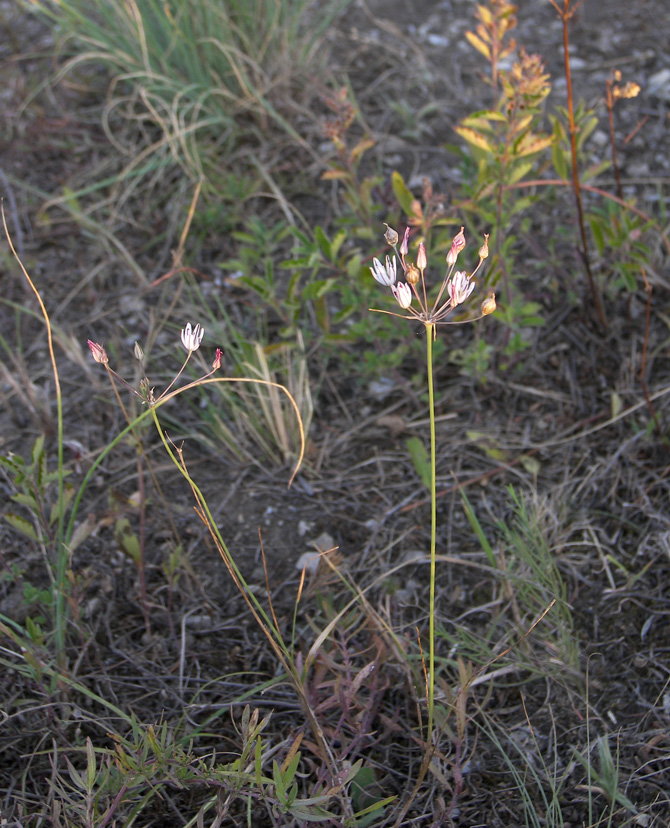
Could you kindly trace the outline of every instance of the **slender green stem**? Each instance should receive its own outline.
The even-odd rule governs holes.
[[[214,535],[225,562],[239,589],[244,593],[262,621],[272,633],[272,638],[286,657],[286,662],[288,666],[288,649],[279,630],[265,611],[244,578],[226,544],[205,498],[200,489],[190,475],[184,465],[176,455],[160,424],[157,413],[158,405],[150,408],[155,427],[166,451],[175,466],[191,487],[197,503],[206,519],[208,527]]]
[[[14,247],[6,222],[4,208],[2,208],[2,223],[12,253],[37,300],[46,326],[48,351],[54,379],[57,413],[57,469],[58,513],[55,576],[56,589],[55,598],[55,636],[58,661],[60,666],[65,666],[65,632],[68,610],[65,597],[68,557],[68,551],[64,541],[64,477],[63,454],[63,406],[59,374],[55,356],[52,327],[49,315],[40,293],[27,271]]]
[[[187,470],[179,451],[175,452],[172,445],[161,427],[157,412],[158,407],[173,396],[183,392],[184,388],[176,390],[150,408],[156,429],[168,455],[176,467],[189,484],[197,504],[197,512],[207,527],[237,587],[242,594],[261,629],[264,632],[292,683],[297,694],[304,712],[312,727],[313,734],[331,773],[337,775],[339,767],[325,738],[306,695],[301,676],[292,657],[292,653],[285,642],[279,629],[264,609],[248,584],[243,577],[220,532],[203,494]],[[244,378],[210,378],[194,383],[203,385],[209,382],[242,381],[250,381],[283,389],[297,412],[302,436],[302,424],[296,404],[289,392],[281,385],[267,381]],[[353,819],[353,812],[348,802],[344,799],[345,815]],[[301,448],[300,461],[302,458],[305,444],[303,438]]]
[[[429,665],[428,688],[428,750],[432,744],[432,734],[434,715],[435,659],[435,592],[436,570],[436,530],[437,520],[436,497],[436,440],[434,394],[433,373],[433,342],[435,331],[434,325],[426,324],[428,390],[429,396],[430,436],[431,452],[430,456],[431,470],[431,533],[430,556],[430,586],[429,609]]]

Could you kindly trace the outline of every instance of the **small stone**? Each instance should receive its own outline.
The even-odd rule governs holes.
[[[302,553],[295,564],[296,568],[301,571],[304,570],[308,575],[315,575],[319,567],[320,557],[314,550]]]
[[[670,101],[670,68],[665,68],[649,77],[646,92],[651,96],[664,101]]]

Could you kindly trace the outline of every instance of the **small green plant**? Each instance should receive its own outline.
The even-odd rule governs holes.
[[[486,279],[487,286],[498,291],[498,315],[514,333],[507,340],[505,353],[516,365],[516,354],[528,347],[520,330],[526,327],[531,315],[534,325],[543,323],[542,317],[537,315],[538,305],[529,314],[520,282],[521,275],[518,260],[519,234],[529,232],[528,221],[524,218],[541,196],[534,194],[521,194],[520,183],[538,177],[544,153],[556,143],[555,136],[542,132],[543,104],[550,90],[549,78],[538,55],[529,55],[522,47],[511,69],[500,69],[500,61],[512,55],[517,45],[510,35],[516,24],[516,6],[504,0],[490,0],[489,4],[478,4],[476,14],[478,24],[475,31],[466,32],[467,39],[489,62],[490,76],[486,79],[492,90],[494,105],[491,109],[478,111],[466,117],[453,129],[467,143],[468,153],[462,155],[465,171],[465,198],[458,206],[494,229],[491,260]],[[475,353],[460,351],[451,357],[466,371],[474,371],[479,378],[485,374],[492,351],[477,341]],[[497,365],[502,369],[509,367],[506,363]]]
[[[616,808],[621,807],[633,814],[637,814],[637,808],[625,794],[619,790],[619,780],[618,745],[617,749],[617,758],[613,757],[608,738],[600,736],[597,741],[598,768],[595,767],[590,757],[584,756],[576,750],[574,755],[588,772],[589,776],[589,788],[594,781],[598,789],[609,801],[609,805],[601,817],[600,821],[610,824]],[[593,809],[593,805],[590,798],[590,804]]]
[[[238,242],[237,255],[222,263],[222,267],[231,274],[235,285],[245,288],[260,300],[262,311],[257,311],[257,330],[264,340],[271,338],[267,327],[279,325],[278,336],[285,342],[295,342],[297,335],[302,335],[310,346],[316,337],[327,339],[331,334],[331,328],[346,319],[352,311],[353,303],[346,290],[351,290],[362,269],[360,253],[346,244],[348,230],[341,229],[332,237],[318,224],[312,233],[280,222],[273,228],[268,228],[256,218],[251,218],[244,230],[233,233],[233,238]],[[328,300],[328,295],[338,293],[337,309],[334,320]],[[286,246],[291,245],[290,256],[286,258]]]
[[[57,456],[56,467],[53,473],[49,473],[43,441],[39,438],[34,445],[30,463],[26,475],[26,463],[9,457],[4,468],[10,470],[15,484],[21,490],[16,492],[20,502],[31,510],[36,521],[33,528],[33,539],[49,539],[48,553],[53,601],[52,608],[53,634],[57,659],[62,665],[66,660],[65,646],[68,611],[66,598],[68,589],[67,568],[69,554],[67,542],[72,539],[65,527],[66,512],[72,496],[66,492],[64,457],[63,403],[58,368],[55,357],[52,326],[49,315],[40,293],[21,262],[10,237],[6,222],[4,207],[0,206],[4,230],[11,252],[37,301],[45,324],[50,365],[53,373],[56,401],[56,446]],[[31,531],[30,523],[18,515],[14,521],[14,526],[25,535]],[[77,497],[75,497],[71,511],[70,526],[76,512]],[[51,504],[46,501],[48,488],[52,483],[54,491],[49,497]]]
[[[58,469],[49,471],[44,436],[40,435],[33,444],[29,462],[14,454],[0,457],[0,467],[10,487],[14,492],[10,497],[11,501],[21,507],[22,512],[6,511],[2,517],[15,531],[47,550],[48,576],[50,584],[48,588],[36,586],[25,574],[15,571],[9,576],[16,581],[22,580],[24,600],[27,605],[36,609],[39,615],[27,619],[27,629],[33,641],[42,641],[44,636],[41,627],[49,620],[51,629],[56,629],[59,622],[57,597],[58,591],[59,565],[58,556],[54,554],[57,547],[57,527],[62,524],[71,504],[75,491],[73,485],[65,484],[60,498],[58,485],[61,478]],[[63,469],[63,477],[67,476],[68,471]],[[76,547],[76,543],[70,546],[72,552]],[[31,573],[31,577],[35,578],[36,573]]]
[[[497,76],[503,87],[495,109],[476,112],[462,120],[455,130],[469,145],[475,180],[471,187],[470,199],[461,203],[461,208],[479,215],[487,223],[497,228],[505,228],[505,234],[495,235],[488,283],[494,287],[501,278],[504,289],[504,298],[502,304],[511,301],[516,291],[517,266],[514,254],[515,243],[514,228],[521,214],[526,212],[537,200],[537,196],[519,196],[519,190],[511,187],[525,179],[536,177],[539,166],[538,155],[551,147],[555,139],[541,131],[542,105],[550,90],[549,80],[538,55],[528,55],[522,48],[519,59],[508,72],[501,70]],[[490,49],[489,56],[493,55],[496,50]]]
[[[647,232],[652,229],[654,222],[643,218],[622,207],[617,203],[609,200],[601,207],[592,209],[586,213],[586,219],[591,230],[595,250],[599,257],[595,264],[600,282],[607,297],[613,299],[622,291],[632,293],[640,288],[640,274],[647,267],[651,257],[651,250],[646,237]]]
[[[579,652],[575,644],[572,613],[567,600],[567,588],[547,539],[547,527],[543,522],[543,513],[540,507],[533,508],[510,486],[509,491],[512,511],[509,518],[496,522],[495,531],[502,542],[495,552],[464,493],[463,497],[466,514],[480,542],[490,564],[500,573],[506,598],[512,602],[516,636],[524,635],[531,620],[550,607],[543,627],[553,661],[577,676]]]
[[[60,476],[57,470],[49,471],[45,446],[45,438],[42,434],[36,440],[32,448],[29,462],[14,454],[0,457],[0,465],[16,493],[10,496],[10,500],[26,509],[32,518],[32,522],[22,515],[14,512],[6,512],[3,516],[4,520],[23,535],[48,547],[52,545],[54,538],[54,531],[62,509],[67,510],[75,491],[72,486],[64,487],[62,500],[57,497],[57,486]],[[65,469],[62,476],[66,476],[70,473]]]

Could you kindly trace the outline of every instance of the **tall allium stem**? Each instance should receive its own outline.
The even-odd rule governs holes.
[[[487,233],[478,252],[479,261],[472,274],[455,270],[457,259],[466,244],[463,226],[453,240],[446,257],[447,269],[434,301],[429,302],[425,278],[428,260],[425,242],[419,241],[415,263],[408,258],[410,250],[410,227],[406,229],[399,247],[400,237],[396,230],[386,224],[385,238],[395,255],[385,257],[385,263],[375,257],[370,269],[375,281],[390,289],[404,315],[382,310],[378,311],[422,323],[426,333],[426,348],[430,422],[431,468],[430,486],[431,502],[430,574],[429,593],[429,651],[427,672],[422,651],[428,710],[426,751],[416,784],[417,791],[428,770],[433,752],[438,745],[438,735],[434,733],[435,665],[435,609],[437,509],[436,498],[436,438],[433,367],[433,346],[437,325],[450,324],[450,314],[459,306],[466,302],[475,287],[475,277],[489,253]],[[493,312],[496,308],[495,297],[492,293],[481,303],[480,318]],[[398,262],[402,271],[400,275],[406,281],[398,281]]]
[[[435,327],[431,324],[426,324],[427,362],[427,369],[430,427],[430,450],[431,478],[430,482],[431,510],[430,572],[429,621],[429,664],[428,687],[428,723],[427,727],[429,750],[433,740],[432,732],[434,713],[435,663],[435,592],[436,570],[436,531],[437,517],[436,494],[436,439],[433,370],[433,342],[435,334]]]

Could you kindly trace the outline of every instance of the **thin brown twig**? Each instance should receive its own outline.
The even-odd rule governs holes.
[[[569,21],[580,4],[571,8],[571,0],[563,0],[562,10],[555,0],[548,0],[558,13],[562,23],[563,31],[564,64],[567,98],[567,105],[571,158],[572,185],[575,196],[578,221],[582,245],[581,252],[589,284],[594,305],[601,325],[606,328],[607,322],[603,306],[595,280],[589,263],[589,250],[585,224],[578,165],[577,140],[577,130],[574,114],[574,105],[569,48]]]
[[[260,549],[262,558],[263,568],[266,585],[266,589],[269,607],[274,624],[277,631],[279,634],[280,626],[275,612],[269,580],[269,576],[266,557],[265,554],[261,528],[259,525],[258,530]]]
[[[618,198],[623,199],[623,193],[618,164],[617,160],[614,121],[614,109],[613,82],[612,78],[606,79],[606,92],[605,101],[608,114],[608,119],[610,138],[612,161],[617,187]]]
[[[633,129],[623,140],[623,145],[626,146],[635,136],[642,128],[646,124],[649,119],[649,115],[645,115],[642,119],[641,118]]]

